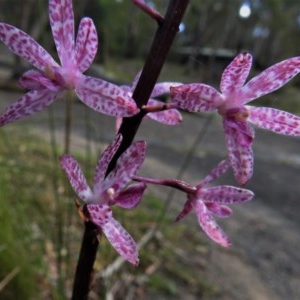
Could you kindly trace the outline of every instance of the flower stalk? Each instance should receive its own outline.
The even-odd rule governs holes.
[[[132,96],[138,107],[146,105],[164,64],[167,55],[176,35],[179,30],[179,26],[189,3],[189,0],[171,0],[163,22],[159,25],[155,36],[147,59],[139,80]],[[77,267],[75,276],[72,300],[83,299],[87,299],[90,285],[90,279],[92,278],[94,261],[95,261],[98,244],[95,244],[95,225],[88,222],[85,225],[85,230],[80,253],[80,258]],[[119,148],[110,163],[107,170],[107,175],[110,173],[116,164],[117,159],[122,155],[131,144],[134,138],[144,116],[145,112],[141,111],[132,117],[128,117],[124,118],[119,131],[122,135],[123,139]],[[87,251],[88,255],[86,255],[81,251]],[[79,282],[84,278],[84,282]]]
[[[157,81],[161,71],[170,48],[173,42],[175,37],[179,30],[179,27],[190,0],[171,0],[164,18],[164,22],[159,25],[154,38],[151,48],[140,77],[132,96],[134,100],[139,108],[147,104],[148,100]],[[123,138],[121,145],[118,151],[110,164],[109,171],[113,169],[117,159],[131,144],[133,140],[145,114],[144,110],[140,112],[132,117],[124,118],[119,131],[122,134]]]

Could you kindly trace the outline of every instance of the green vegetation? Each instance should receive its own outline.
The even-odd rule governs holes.
[[[42,193],[44,189],[45,175],[36,172],[36,167],[34,170],[33,163],[29,164],[30,158],[26,157],[29,151],[32,157],[37,158],[37,167],[40,163],[45,162],[45,156],[43,159],[42,149],[30,149],[32,141],[23,139],[13,133],[15,140],[10,138],[11,132],[2,130],[1,133],[0,156],[0,201],[1,205],[0,216],[1,220],[0,235],[0,266],[1,264],[0,280],[3,280],[13,269],[18,268],[19,272],[0,293],[1,299],[32,299],[33,294],[38,296],[39,292],[36,288],[36,284],[43,275],[45,268],[43,264],[44,241],[45,237],[42,228],[47,226],[47,207],[42,205],[41,199],[46,199]],[[34,253],[39,253],[39,255],[31,255]]]
[[[66,280],[72,274],[71,270],[75,258],[71,260],[71,254],[77,256],[79,245],[70,241],[69,234],[74,228],[69,228],[71,207],[74,214],[72,201],[66,201],[62,178],[57,162],[52,159],[50,145],[30,134],[27,128],[22,128],[22,132],[13,127],[1,129],[0,160],[0,199],[1,207],[0,214],[1,218],[0,239],[0,246],[4,249],[0,253],[0,283],[15,267],[19,268],[19,272],[0,293],[0,298],[7,299],[41,299],[51,294],[56,299],[64,299],[55,295],[63,295],[62,290],[67,289]],[[73,222],[80,231],[78,224]]]

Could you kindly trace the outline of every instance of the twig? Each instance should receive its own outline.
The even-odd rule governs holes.
[[[95,280],[99,280],[100,282],[107,281],[116,273],[118,272],[126,261],[122,257],[118,257],[115,261],[106,267],[106,268],[95,275]],[[161,261],[160,260],[147,267],[144,273],[136,276],[132,276],[131,278],[127,278],[128,282],[126,280],[126,286],[132,285],[132,283],[136,283],[133,285],[140,285],[149,280],[150,275],[154,273],[161,265]],[[137,245],[139,252],[143,248],[154,238],[159,238],[159,232],[153,227],[148,230],[140,240]],[[120,281],[114,284],[113,288],[106,292],[106,299],[113,299],[114,291],[117,291],[120,287]],[[130,299],[132,298],[127,296],[126,299]],[[121,283],[124,285],[124,282]]]
[[[124,257],[119,256],[114,262],[106,267],[106,268],[95,275],[95,279],[104,279],[104,280],[111,277],[114,273],[120,269],[122,265],[126,262],[123,258]],[[158,232],[154,231],[154,228],[150,228],[146,233],[140,240],[137,245],[137,246],[139,250],[145,246],[157,233]]]
[[[20,272],[20,268],[19,267],[15,267],[0,283],[0,292],[4,289],[7,284]]]

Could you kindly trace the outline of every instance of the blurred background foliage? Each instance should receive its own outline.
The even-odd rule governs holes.
[[[182,62],[187,62],[192,56],[196,59],[231,58],[238,52],[245,50],[249,51],[254,55],[256,64],[259,68],[263,68],[287,57],[299,55],[300,49],[300,41],[298,37],[300,29],[300,8],[298,2],[294,0],[231,0],[227,1],[219,0],[207,0],[203,1],[191,0],[190,5],[182,24],[181,31],[169,57],[174,58]],[[144,13],[135,8],[130,0],[89,0],[83,1],[73,0],[77,22],[83,16],[90,16],[94,21],[98,30],[100,45],[97,61],[104,63],[107,57],[115,56],[119,57],[140,59],[145,57],[148,52],[156,26],[155,22],[149,18],[145,17]],[[8,22],[21,28],[42,43],[46,49],[54,49],[47,14],[48,5],[47,1],[33,0],[0,0],[0,21]],[[168,4],[168,0],[145,1],[163,14]]]
[[[70,199],[70,191],[64,190],[64,179],[55,177],[60,173],[50,146],[24,131],[20,132],[4,128],[1,132],[0,157],[0,206],[1,229],[0,234],[0,299],[34,299],[34,294],[37,299],[65,299],[72,286],[72,279],[69,275],[74,273],[82,230],[80,220],[71,216],[77,214]],[[238,52],[248,50],[254,55],[255,73],[283,59],[300,54],[300,6],[297,0],[203,0],[190,0],[190,5],[182,24],[179,33],[162,74],[164,79],[184,82],[199,81],[219,81],[222,70]],[[129,83],[141,67],[148,52],[156,29],[156,24],[128,0],[73,0],[77,25],[83,16],[90,16],[96,24],[99,37],[99,51],[95,61],[98,74],[110,77],[117,81]],[[46,49],[56,55],[48,18],[48,0],[0,0],[0,21],[9,23],[22,29],[37,40]],[[16,56],[9,56],[1,44],[0,49],[0,66],[9,66],[13,78],[17,79],[28,65]],[[293,100],[283,108],[300,112],[298,89],[291,87],[284,94]],[[170,0],[152,0],[147,2],[163,14]],[[109,260],[112,255],[116,256],[109,245],[104,242],[101,254]],[[273,105],[277,97],[272,96],[264,101]],[[11,273],[8,289],[2,285]],[[142,215],[141,223],[148,225],[150,221]],[[175,273],[176,264],[172,261],[171,273]],[[162,275],[156,280],[160,285],[164,283]],[[203,287],[202,291],[210,292],[212,287]],[[142,232],[134,232],[134,236],[142,236]],[[147,230],[141,226],[134,231]],[[141,212],[137,212],[134,217],[141,217]],[[204,286],[197,281],[194,286]],[[23,276],[16,276],[21,269]],[[152,204],[157,203],[157,199],[152,199]],[[168,292],[173,291],[167,284]],[[89,171],[94,168],[89,164]],[[173,257],[167,253],[166,257]]]

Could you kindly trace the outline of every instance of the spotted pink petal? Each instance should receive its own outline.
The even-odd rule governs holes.
[[[250,102],[252,100],[272,92],[280,88],[294,77],[300,72],[300,57],[295,57],[283,61],[274,65],[267,69],[251,80],[241,89],[240,94],[241,99],[243,99],[243,104]]]
[[[183,208],[179,215],[177,216],[175,220],[176,222],[179,221],[192,211],[193,207],[193,200],[190,195],[188,195],[188,199],[185,203]]]
[[[34,90],[30,91],[24,95],[15,102],[7,107],[4,111],[0,116],[0,126],[10,123],[19,119],[25,116],[28,116],[43,109],[47,107],[57,99],[60,93],[61,92],[52,92],[47,89],[43,89],[39,90]]]
[[[231,216],[232,215],[232,211],[229,207],[224,205],[220,205],[216,203],[212,202],[205,202],[205,204],[208,210],[215,215],[220,218],[227,218]]]
[[[73,11],[72,0],[49,0],[49,15],[52,32],[59,58],[63,67],[65,67],[71,63],[72,65],[74,58],[74,22],[74,16]]]
[[[93,61],[97,52],[98,42],[98,38],[95,26],[93,22],[90,18],[83,18],[80,23],[76,40],[75,55],[75,59],[77,63],[78,70],[82,73],[88,69]]]
[[[136,244],[133,239],[125,229],[113,218],[111,209],[108,205],[90,204],[86,206],[90,216],[90,220],[95,224],[100,227],[107,238],[112,245],[116,250],[124,259],[128,261],[134,265],[138,265],[139,261],[138,256],[138,250]]]
[[[230,163],[233,170],[234,175],[239,184],[243,185],[252,177],[253,169],[253,152],[251,147],[254,136],[254,132],[252,128],[246,123],[244,123],[246,129],[242,130],[239,128],[232,125],[237,125],[235,124],[225,119],[223,122],[223,126],[229,157]]]
[[[227,236],[215,221],[212,217],[208,209],[204,203],[203,202],[203,201],[198,200],[194,202],[194,206],[198,221],[201,227],[208,236],[209,237],[213,240],[219,244],[224,247],[229,247],[231,244]]]
[[[182,120],[182,117],[180,113],[177,109],[169,109],[167,110],[159,112],[149,113],[146,116],[153,120],[154,120],[163,124],[170,125],[175,125],[179,124]],[[164,104],[161,102],[153,99],[149,99],[147,106],[148,105],[149,106],[153,105]]]
[[[227,171],[230,166],[230,164],[229,160],[223,160],[213,169],[212,169],[208,175],[198,183],[197,188],[198,189],[210,183],[221,176],[222,175]]]
[[[293,136],[300,136],[300,118],[297,116],[284,111],[279,110],[271,108],[263,107],[254,107],[246,106],[250,112],[248,119],[248,121],[252,123],[261,128],[265,129],[270,130],[276,133]]]
[[[248,201],[252,199],[254,195],[252,191],[245,189],[235,187],[231,186],[224,185],[222,186],[211,187],[203,189],[202,188],[201,194],[201,198],[205,201],[207,201],[222,204],[229,204],[242,203]]]
[[[95,195],[99,195],[105,188],[103,187],[103,183],[107,170],[109,164],[119,147],[121,143],[122,139],[122,135],[118,134],[120,135],[117,135],[113,142],[108,145],[110,146],[107,147],[99,158],[98,162],[95,169],[94,176],[94,183],[93,190]]]
[[[128,94],[131,98],[132,94],[132,90],[130,86],[126,85],[121,85],[119,86],[124,92],[128,93]]]
[[[117,86],[106,81],[88,76],[82,75],[78,82],[77,87],[76,85],[75,90],[80,100],[88,106],[98,112],[107,114],[112,116],[119,117],[127,117],[132,116],[139,112],[139,110],[134,101],[127,93]]]
[[[41,46],[32,38],[24,32],[15,27],[4,23],[0,23],[0,40],[15,54],[30,62],[32,65],[41,70],[44,70],[46,66],[53,66],[58,67],[58,65],[53,59],[47,51]]]
[[[220,87],[222,93],[226,96],[234,95],[238,91],[239,91],[244,84],[249,74],[252,63],[252,58],[251,54],[245,52],[238,55],[227,67],[223,72]]]
[[[176,82],[159,82],[161,83],[156,83],[153,90],[151,94],[151,98],[153,98],[167,94],[170,94],[170,88],[172,87],[176,87],[182,85],[182,83]]]
[[[137,266],[139,262],[138,254],[138,250],[135,242],[129,233],[122,227],[120,223],[113,218],[101,227],[104,233],[111,244],[122,257],[129,262],[135,266]]]
[[[89,186],[88,185],[86,180],[79,165],[75,159],[70,155],[68,154],[63,154],[59,159],[60,164],[62,168],[66,174],[69,180],[71,185],[81,200],[85,201],[84,202],[88,203],[94,199],[93,194]]]
[[[169,109],[164,111],[153,113],[148,113],[146,116],[151,119],[163,124],[168,125],[177,125],[182,122],[182,117],[179,111],[175,109]]]
[[[34,70],[29,70],[23,74],[19,80],[19,84],[24,88],[28,89],[29,90],[38,90],[46,88],[53,92],[57,92],[62,89],[61,88],[61,87],[38,71]]]
[[[224,100],[222,95],[216,90],[214,88],[204,84],[197,84],[194,83],[190,84],[186,84],[176,87],[171,87],[171,94],[172,102],[179,108],[192,112],[197,112],[201,111],[206,112],[212,111],[218,108],[222,104]]]
[[[146,143],[143,141],[137,141],[128,148],[121,156],[118,160],[116,166],[115,171],[112,172],[107,176],[105,184],[114,190],[116,194],[120,193],[125,186],[126,186],[133,176],[137,173],[141,166],[145,158],[146,152]]]
[[[140,202],[142,198],[144,190],[146,189],[146,184],[144,183],[136,183],[138,184],[133,184],[131,185],[119,194],[114,200],[115,204],[120,207],[127,209],[131,209],[137,206]]]
[[[86,207],[87,210],[89,214],[89,219],[96,225],[102,229],[104,225],[112,221],[112,211],[110,207],[106,204],[88,204]]]

